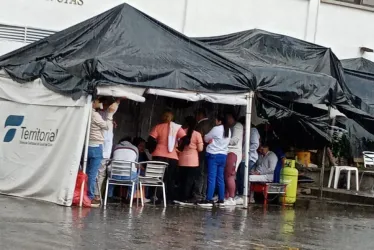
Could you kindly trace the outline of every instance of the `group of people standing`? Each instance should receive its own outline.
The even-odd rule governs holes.
[[[113,116],[118,108],[119,100],[98,99],[93,102],[91,128],[89,141],[87,170],[88,180],[88,195],[92,202],[92,206],[100,206],[99,190],[96,184],[98,178],[98,186],[102,186],[107,170],[107,162],[110,157],[116,160],[138,161],[141,152],[144,159],[164,162],[168,163],[165,173],[164,180],[166,187],[166,196],[169,203],[177,201],[181,203],[193,203],[200,206],[211,207],[214,203],[224,206],[233,206],[243,204],[244,175],[244,156],[243,151],[244,123],[245,119],[237,119],[233,113],[218,114],[213,121],[209,119],[205,110],[201,108],[195,112],[195,116],[187,116],[182,125],[175,123],[173,113],[169,111],[164,112],[160,123],[153,127],[146,142],[145,140],[138,138],[132,141],[128,138],[122,139],[112,153],[113,139]],[[253,175],[262,176],[271,174],[275,167],[252,169],[258,158],[257,150],[260,145],[260,137],[256,128],[252,127],[251,131],[250,152],[250,160],[249,167]],[[270,153],[271,160],[273,165],[274,157]],[[109,195],[113,194],[111,186]],[[254,177],[254,180],[264,178]],[[141,166],[143,171],[146,166]],[[215,195],[219,198],[214,199]]]
[[[162,122],[154,127],[151,132],[148,139],[148,148],[152,154],[153,159],[169,163],[165,176],[168,200],[172,202],[176,200],[180,203],[193,203],[203,206],[213,206],[214,200],[214,194],[218,195],[217,204],[228,206],[234,206],[238,203],[243,204],[243,198],[235,196],[244,192],[237,189],[236,176],[239,166],[242,161],[243,141],[244,131],[243,124],[237,121],[234,114],[230,113],[222,114],[218,114],[213,121],[209,120],[204,109],[200,109],[195,112],[195,116],[189,116],[185,118],[185,122],[180,126],[173,122],[173,115],[171,111],[164,112]],[[175,147],[170,147],[170,137],[177,142]],[[242,183],[239,187],[244,187]]]

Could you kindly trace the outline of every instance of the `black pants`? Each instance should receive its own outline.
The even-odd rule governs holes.
[[[199,172],[197,178],[196,176],[195,185],[196,185],[198,189],[197,193],[196,198],[201,200],[205,200],[206,196],[207,184],[207,175],[208,171],[207,169],[207,165],[205,161],[205,152],[200,152],[199,155]]]
[[[197,177],[198,179],[200,175],[200,171],[199,167],[185,167],[181,166],[183,167],[178,167],[179,181],[179,196],[178,198],[183,201],[187,201],[188,200],[190,201],[200,199],[198,196],[200,192],[200,188],[196,183]]]
[[[242,196],[244,193],[244,181],[245,163],[243,162],[241,162],[238,168],[236,176],[236,186],[237,190],[236,191],[237,195]]]
[[[166,191],[166,196],[168,201],[172,201],[176,199],[177,199],[176,182],[177,177],[176,175],[177,165],[178,161],[175,159],[154,156],[152,160],[157,161],[165,162],[169,164],[165,172],[164,179]],[[162,197],[161,193],[161,189],[158,188],[157,197]]]

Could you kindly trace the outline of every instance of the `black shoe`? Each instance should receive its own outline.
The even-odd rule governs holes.
[[[214,205],[213,201],[212,201],[204,200],[206,201],[202,201],[197,204],[198,206],[203,207],[210,208],[208,207],[213,207],[213,203]]]
[[[218,200],[216,203],[217,206],[222,206],[220,207],[224,206],[224,200]]]

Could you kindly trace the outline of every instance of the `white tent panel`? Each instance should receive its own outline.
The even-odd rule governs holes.
[[[144,91],[145,93],[145,88],[139,88],[122,85],[118,85],[114,86],[101,86],[97,87],[97,94],[103,96],[124,97],[131,100],[138,102],[145,102],[145,98],[143,97]]]
[[[3,74],[0,73],[0,99],[6,100],[19,103],[26,104],[36,105],[57,106],[70,107],[81,106],[85,106],[85,97],[78,100],[72,100],[72,98],[58,94],[46,88],[42,83],[40,79],[38,79],[32,82],[26,83],[21,84],[14,81]]]
[[[146,92],[149,94],[162,96],[174,98],[181,99],[193,102],[200,101],[206,101],[214,103],[234,105],[247,105],[245,94],[226,94],[204,93],[199,93],[187,91],[176,91],[168,90],[154,89],[150,89]]]
[[[77,174],[82,152],[89,111],[91,110],[91,102],[87,103],[87,98],[83,97],[79,100],[75,101],[68,97],[62,96],[46,89],[39,80],[30,83],[22,84],[17,83],[6,77],[0,77],[0,121],[1,125],[0,132],[0,193],[4,194],[37,199],[51,202],[66,206],[70,206],[72,202]]]

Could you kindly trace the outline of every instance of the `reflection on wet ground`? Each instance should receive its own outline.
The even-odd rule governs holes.
[[[234,209],[216,209],[212,210],[172,207],[166,208],[149,206],[144,208],[136,208],[130,209],[125,205],[117,205],[109,206],[106,210],[92,209],[67,208],[47,203],[4,196],[0,196],[0,239],[1,249],[156,249],[336,249],[373,249],[372,238],[374,234],[374,216],[372,212],[373,207],[361,207],[337,204],[323,204],[316,201],[308,201],[302,202],[295,208],[270,207],[265,211],[262,206],[251,207],[246,210],[238,208]]]

